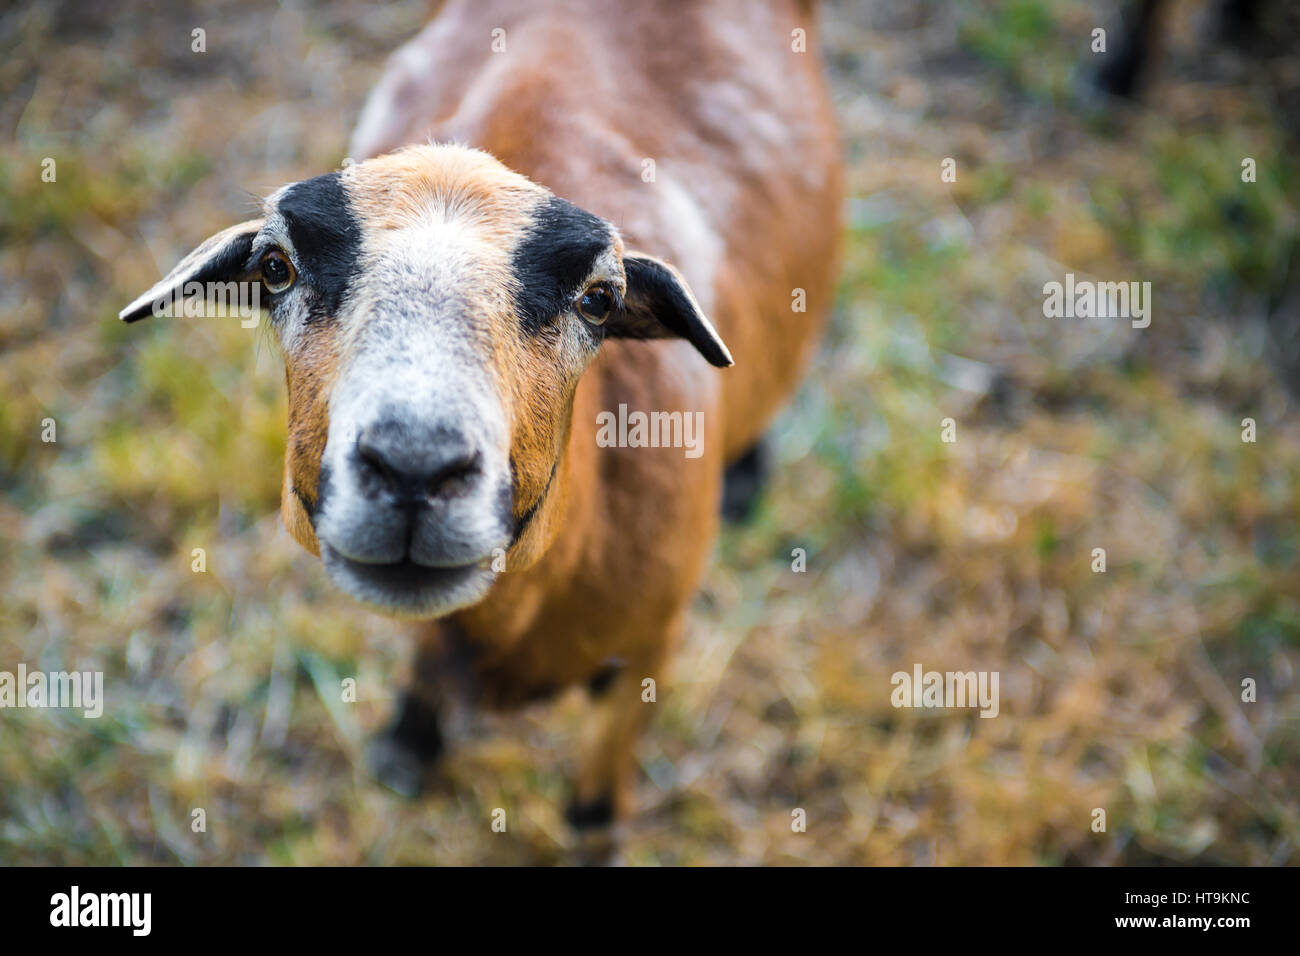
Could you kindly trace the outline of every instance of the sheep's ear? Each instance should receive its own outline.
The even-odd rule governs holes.
[[[119,318],[126,322],[133,322],[155,313],[155,302],[161,308],[182,297],[188,283],[229,282],[245,278],[245,268],[251,252],[253,241],[264,221],[259,219],[244,222],[226,229],[212,236],[183,258],[171,272],[119,313]]]
[[[735,363],[722,339],[703,313],[682,276],[666,262],[640,253],[628,252],[622,257],[627,282],[622,310],[610,317],[605,326],[607,336],[640,339],[678,337],[686,339],[715,367],[729,367]]]

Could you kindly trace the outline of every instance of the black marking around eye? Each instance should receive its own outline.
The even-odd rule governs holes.
[[[361,229],[341,181],[341,174],[336,172],[305,180],[288,187],[276,206],[285,222],[294,248],[295,265],[320,298],[325,313],[331,315],[336,313],[351,281],[356,273],[361,244]]]
[[[512,270],[517,283],[516,302],[526,332],[534,335],[557,315],[570,307],[582,281],[589,275],[598,257],[609,248],[612,238],[610,228],[603,220],[558,197],[551,197],[538,205],[532,226],[512,254]]]

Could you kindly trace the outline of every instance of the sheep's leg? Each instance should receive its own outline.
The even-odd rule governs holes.
[[[596,712],[586,726],[572,800],[567,813],[568,820],[582,838],[585,852],[590,858],[613,850],[613,825],[627,815],[631,807],[636,744],[662,693],[663,666],[669,647],[665,644],[637,658],[630,660],[615,673],[602,673],[602,679],[592,684],[593,706]],[[655,682],[653,696],[645,683],[648,678]]]
[[[449,678],[455,678],[459,670],[444,631],[440,628],[419,637],[410,686],[402,694],[392,719],[386,728],[370,739],[366,751],[366,760],[371,773],[376,780],[395,792],[413,798],[421,795],[428,773],[446,750],[446,719],[454,691],[449,685]]]
[[[765,437],[759,439],[751,448],[725,468],[721,514],[730,523],[742,523],[751,516],[766,484],[771,468],[770,461],[771,457],[768,441]]]
[[[394,792],[410,798],[418,797],[423,789],[426,775],[443,753],[444,743],[437,712],[409,690],[403,694],[390,725],[367,743],[366,761],[372,777]]]
[[[1095,86],[1106,94],[1128,98],[1135,96],[1142,76],[1155,56],[1164,26],[1162,19],[1167,4],[1166,0],[1137,0],[1126,5],[1114,50],[1108,53],[1094,79]]]

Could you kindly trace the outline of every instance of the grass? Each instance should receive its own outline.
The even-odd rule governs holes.
[[[1300,586],[1300,428],[1286,378],[1269,359],[1268,313],[1292,293],[1297,227],[1295,147],[1268,109],[1260,75],[1202,76],[1182,34],[1144,104],[1097,112],[1073,91],[1095,17],[1087,5],[1019,0],[909,10],[873,23],[850,4],[829,3],[827,41],[851,168],[850,220],[839,306],[815,370],[773,430],[780,467],[756,517],[722,536],[671,683],[640,753],[639,813],[629,826],[623,855],[629,863],[994,864],[1295,863],[1300,830]],[[22,107],[0,152],[0,668],[103,669],[109,706],[97,722],[54,711],[0,711],[0,863],[562,863],[571,858],[562,809],[583,702],[579,693],[517,717],[483,717],[425,802],[406,803],[368,782],[359,751],[400,685],[408,647],[401,627],[351,606],[277,524],[284,418],[282,371],[264,333],[221,322],[117,324],[114,313],[198,240],[246,214],[249,196],[338,164],[350,123],[386,52],[419,27],[423,4],[396,4],[372,21],[346,3],[322,11],[318,30],[281,30],[289,49],[259,43],[267,20],[249,0],[211,36],[207,62],[167,50],[193,13],[126,13],[104,52],[55,16],[19,11],[22,42],[0,74]],[[1065,274],[1153,282],[1153,326],[1042,318],[1042,284]],[[1001,716],[892,708],[890,674],[915,665],[1000,672]],[[940,182],[939,160],[958,158],[957,183]],[[42,157],[58,159],[58,182],[40,182]],[[1240,181],[1241,157],[1257,159],[1257,183]],[[508,833],[490,831],[493,809],[507,810]],[[1241,442],[1244,417],[1257,421],[1258,442]],[[44,418],[56,419],[58,442],[40,441]],[[355,705],[338,695],[346,677],[358,681]],[[807,811],[807,833],[791,832],[793,809]],[[1242,679],[1257,682],[1257,701],[1241,702]],[[1106,810],[1107,831],[1092,832],[1093,809]],[[192,572],[193,549],[204,548],[207,572]],[[1093,572],[1094,548],[1106,549],[1106,573]],[[943,419],[954,419],[957,442],[941,440]]]

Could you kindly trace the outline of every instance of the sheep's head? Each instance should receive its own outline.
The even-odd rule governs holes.
[[[264,218],[232,227],[209,239],[120,315],[129,322],[147,316],[162,302],[215,282],[256,282],[286,360],[290,415],[281,513],[289,530],[304,547],[320,555],[332,580],[348,594],[387,613],[426,617],[442,615],[482,600],[492,585],[494,556],[524,552],[526,565],[545,549],[538,532],[568,435],[576,385],[605,337],[684,337],[715,366],[732,364],[728,352],[676,271],[659,260],[625,252],[615,228],[508,169],[486,153],[453,146],[413,147],[280,189],[265,202]]]

